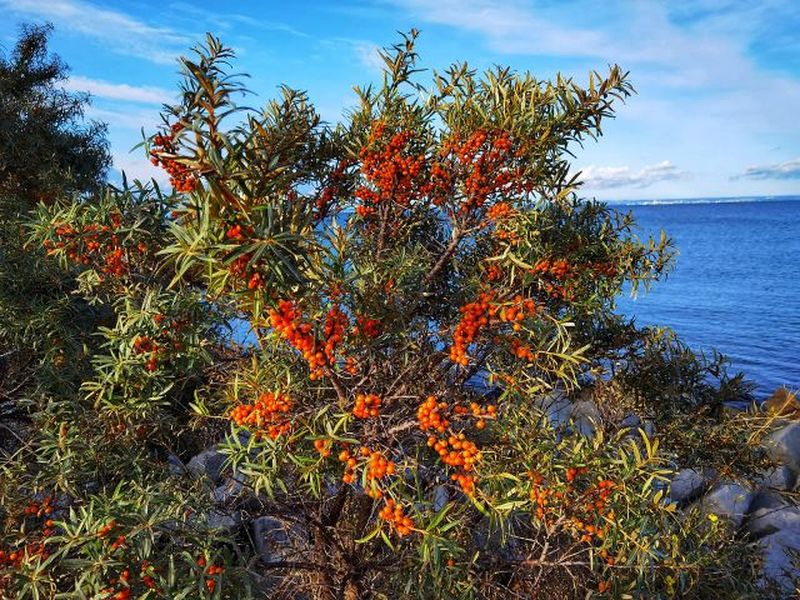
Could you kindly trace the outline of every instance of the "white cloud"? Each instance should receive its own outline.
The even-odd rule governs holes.
[[[52,21],[60,28],[76,32],[95,39],[114,52],[144,59],[157,64],[173,65],[180,54],[185,52],[192,44],[197,36],[187,35],[167,27],[152,26],[123,12],[110,10],[82,0],[0,0],[0,7],[11,12],[39,17]]]
[[[777,164],[747,167],[741,174],[732,177],[732,179],[753,179],[757,180],[772,179],[800,179],[800,158]]]
[[[112,83],[100,80],[96,80],[81,76],[70,76],[62,87],[70,91],[87,92],[96,97],[100,98],[148,104],[160,104],[168,103],[175,95],[174,93],[162,88],[150,86],[136,86]]]
[[[617,167],[607,166],[588,166],[581,170],[579,179],[590,189],[604,189],[626,187],[646,188],[658,182],[681,179],[686,177],[686,173],[680,170],[668,160],[656,164],[646,166],[636,172],[628,166]]]

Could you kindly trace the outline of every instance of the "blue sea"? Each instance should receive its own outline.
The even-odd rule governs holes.
[[[611,203],[617,210],[632,211],[638,223],[640,237],[665,231],[672,237],[679,252],[675,269],[668,277],[634,300],[626,296],[619,299],[618,311],[635,318],[639,324],[670,326],[693,349],[709,352],[714,347],[729,358],[733,372],[743,371],[746,377],[757,384],[756,395],[764,398],[782,384],[794,390],[800,389],[800,196],[772,198],[695,199],[676,201],[646,201],[631,203]]]

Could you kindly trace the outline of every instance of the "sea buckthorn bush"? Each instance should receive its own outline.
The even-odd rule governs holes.
[[[242,79],[229,72],[233,53],[213,37],[182,62],[181,102],[162,113],[163,126],[141,144],[151,161],[165,170],[172,190],[138,182],[91,195],[51,197],[27,218],[29,253],[47,269],[59,271],[93,327],[88,343],[57,339],[35,368],[41,381],[22,399],[32,430],[3,465],[0,589],[7,597],[156,598],[579,598],[759,597],[750,546],[722,523],[679,512],[664,493],[679,452],[668,441],[613,427],[614,416],[629,405],[649,410],[659,404],[636,374],[651,372],[669,385],[672,355],[614,312],[614,298],[627,287],[649,286],[668,272],[674,252],[667,237],[643,242],[634,235],[632,219],[598,202],[582,200],[568,161],[575,146],[600,137],[603,124],[632,92],[626,73],[616,66],[591,75],[586,88],[563,76],[549,82],[498,67],[480,76],[463,64],[435,74],[430,88],[419,84],[413,31],[381,55],[387,65],[381,85],[357,89],[359,104],[336,126],[323,123],[305,94],[286,88],[260,112],[237,107]],[[591,394],[610,418],[589,437],[547,422],[543,397]],[[210,446],[224,455],[223,488],[184,474],[183,463]],[[265,553],[249,525],[260,516],[285,525],[284,537]],[[713,395],[692,362],[675,385],[706,406]],[[686,403],[662,414],[660,426],[694,408]],[[70,386],[47,385],[43,380],[66,369]]]

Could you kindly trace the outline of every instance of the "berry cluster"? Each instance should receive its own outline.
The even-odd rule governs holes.
[[[617,485],[612,480],[602,480],[595,484],[581,484],[579,490],[580,478],[588,473],[587,467],[570,467],[565,472],[565,485],[557,481],[552,485],[547,485],[544,476],[534,471],[527,473],[532,483],[530,497],[534,504],[536,518],[551,525],[561,519],[579,542],[590,543],[596,540],[602,540],[605,535],[605,529],[597,523],[607,520],[614,520],[614,511],[608,509]],[[600,556],[612,565],[614,560],[606,551]]]
[[[231,262],[229,266],[229,271],[232,277],[237,281],[246,282],[246,286],[248,290],[253,291],[262,289],[264,285],[263,277],[257,269],[257,265],[252,264],[252,253],[246,253],[241,255]]]
[[[119,577],[110,579],[108,582],[109,586],[102,591],[109,596],[103,596],[111,600],[130,600],[132,593],[130,586],[130,569],[125,569],[119,573]],[[110,586],[121,586],[119,590],[115,592],[114,588]]]
[[[217,585],[217,581],[213,578],[224,573],[224,567],[217,565],[213,565],[207,566],[207,561],[205,557],[201,555],[196,561],[196,564],[203,569],[208,577],[205,582],[205,586],[209,593],[213,593]]]
[[[571,524],[576,533],[580,535],[579,541],[589,543],[597,539],[602,540],[605,534],[604,528],[594,523],[605,520],[604,515],[613,519],[613,511],[608,511],[608,505],[615,491],[616,485],[611,480],[603,480],[585,490],[579,502],[574,507],[575,516],[571,518]]]
[[[271,439],[275,439],[291,430],[291,421],[286,417],[293,407],[293,401],[285,394],[278,392],[266,392],[260,394],[256,402],[252,404],[240,405],[232,409],[231,418],[235,424],[241,427],[250,427],[255,429],[258,433],[265,432]]]
[[[486,419],[491,419],[493,420],[497,418],[497,409],[495,405],[487,405],[485,411],[478,403],[474,402],[470,406],[470,411],[473,417],[477,418],[476,425],[476,429],[484,429],[486,425]]]
[[[183,193],[191,193],[197,185],[197,179],[189,167],[176,160],[176,146],[175,141],[176,137],[184,128],[183,124],[175,123],[170,127],[169,134],[156,134],[153,138],[153,147],[150,152],[151,156],[151,163],[155,166],[160,166],[170,175],[170,183],[176,191]]]
[[[514,209],[506,202],[498,202],[487,209],[486,216],[489,219],[496,222],[511,218],[515,213]]]
[[[345,484],[352,484],[355,480],[355,469],[358,463],[358,461],[350,452],[346,447],[338,456],[340,462],[344,463],[344,471],[342,479]]]
[[[327,314],[324,329],[324,352],[327,364],[332,365],[334,362],[337,349],[344,337],[345,329],[350,325],[346,315],[336,303],[329,310]]]
[[[503,130],[490,130],[478,129],[464,139],[457,133],[447,142],[444,148],[452,152],[462,169],[466,169],[464,180],[464,193],[466,198],[461,208],[462,213],[483,206],[492,195],[513,192],[521,187],[521,167],[516,167],[514,145],[508,132]]]
[[[528,345],[516,339],[512,339],[511,344],[511,351],[516,357],[529,363],[535,362],[535,354]]]
[[[478,300],[467,304],[461,307],[462,318],[456,327],[453,337],[453,344],[450,350],[450,360],[465,367],[469,362],[466,350],[475,339],[482,328],[489,324],[489,310],[494,296],[494,292],[485,292],[480,294]]]
[[[568,261],[561,259],[558,260],[542,259],[535,264],[532,270],[533,274],[546,274],[558,279],[564,279],[570,276],[574,270]]]
[[[355,401],[355,405],[352,412],[355,417],[363,419],[371,417],[376,417],[380,415],[381,398],[374,394],[357,394]]]
[[[342,184],[344,179],[346,169],[350,166],[351,162],[347,160],[340,160],[329,176],[327,183],[318,194],[315,201],[316,215],[317,219],[321,219],[326,216],[330,207],[331,203],[335,197],[343,192]]]
[[[447,402],[437,402],[437,398],[431,395],[418,407],[417,416],[419,427],[423,432],[431,429],[435,430],[443,434],[450,423],[444,413],[448,408]]]
[[[239,241],[243,241],[254,234],[254,230],[252,226],[244,225],[237,223],[233,223],[226,231],[225,237],[230,240]]]
[[[133,350],[135,354],[149,353],[150,357],[145,364],[145,369],[151,372],[157,370],[158,355],[162,350],[157,344],[153,342],[151,338],[147,336],[139,336],[134,341],[133,346]]]
[[[395,133],[383,147],[381,143],[386,128],[384,122],[375,122],[366,145],[360,150],[361,172],[370,186],[361,186],[355,190],[356,197],[362,201],[360,214],[365,217],[374,212],[376,206],[384,202],[393,202],[402,207],[407,207],[426,194],[420,175],[425,163],[424,155],[404,152],[413,136],[412,131],[402,131]]]
[[[501,280],[504,274],[501,267],[495,264],[487,266],[485,273],[486,273],[486,280],[489,282],[495,282]]]
[[[142,255],[148,252],[148,246],[142,242],[130,247],[123,247],[116,232],[119,228],[121,218],[117,213],[110,216],[111,225],[93,223],[77,228],[69,224],[62,224],[55,227],[54,234],[56,241],[44,240],[43,245],[49,256],[63,249],[67,259],[77,264],[91,266],[103,274],[120,278],[130,272],[130,259],[136,254]]]
[[[361,449],[362,455],[369,455],[367,474],[367,480],[376,480],[388,476],[394,475],[396,467],[394,463],[390,461],[379,451],[369,451],[368,448],[364,447]]]
[[[518,295],[507,302],[500,303],[494,301],[495,296],[492,291],[481,293],[477,301],[469,303],[461,307],[462,318],[455,329],[453,337],[453,344],[450,349],[450,360],[465,367],[469,362],[467,349],[475,340],[482,329],[488,325],[505,323],[511,324],[513,331],[519,331],[522,327],[521,322],[527,317],[533,316],[536,312],[536,305],[534,301]]]
[[[299,310],[291,300],[281,300],[278,304],[278,308],[270,310],[269,317],[271,326],[302,354],[304,359],[308,362],[311,373],[309,377],[313,380],[320,378],[325,374],[326,368],[334,364],[337,350],[344,336],[345,329],[349,323],[347,317],[337,304],[327,312],[324,329],[324,341],[318,342],[315,336],[311,325],[302,321],[302,316]]]
[[[189,322],[185,319],[167,318],[162,314],[158,313],[153,316],[153,321],[157,329],[154,337],[147,335],[140,335],[134,338],[132,346],[134,354],[141,355],[148,355],[145,365],[145,369],[150,372],[156,371],[159,363],[167,356],[169,350],[181,351],[184,346],[178,337]]]
[[[457,468],[456,472],[450,478],[458,482],[463,492],[469,495],[473,495],[475,490],[475,478],[472,474],[475,465],[481,458],[481,454],[476,445],[465,437],[464,432],[452,435],[445,439],[437,439],[434,435],[428,438],[428,446],[432,447],[439,455],[442,461],[449,466]]]
[[[356,317],[356,322],[357,326],[354,330],[354,334],[358,335],[362,335],[368,338],[374,338],[381,334],[381,322],[376,319],[369,318],[364,315],[360,315]]]
[[[316,439],[313,443],[314,447],[322,458],[326,458],[330,456],[331,452],[331,444],[330,440]]]
[[[401,537],[412,533],[414,525],[413,521],[410,517],[406,516],[403,507],[390,498],[385,500],[385,505],[379,513],[379,517],[389,523],[397,533]]]

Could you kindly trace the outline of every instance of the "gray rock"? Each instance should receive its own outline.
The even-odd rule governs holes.
[[[170,452],[167,455],[167,462],[170,475],[176,477],[182,477],[188,475],[188,471],[187,468],[178,456]]]
[[[228,479],[221,485],[216,488],[213,493],[215,501],[221,504],[225,504],[230,502],[237,498],[241,493],[244,487],[243,482],[234,477]]]
[[[590,400],[582,400],[572,403],[571,415],[574,425],[576,431],[587,437],[593,437],[597,427],[602,425],[602,418],[599,409],[594,401]]]
[[[788,491],[794,488],[797,479],[797,475],[792,469],[785,465],[781,465],[763,471],[758,477],[756,477],[754,482],[761,487],[782,491]]]
[[[774,491],[766,490],[759,490],[754,496],[749,507],[749,511],[752,513],[761,509],[773,509],[784,506],[787,504],[780,494]]]
[[[670,484],[670,491],[669,496],[672,501],[679,502],[687,502],[696,498],[701,495],[716,476],[716,472],[712,469],[694,469],[686,468],[678,471],[673,478]]]
[[[555,389],[549,393],[538,398],[534,402],[535,406],[542,411],[552,427],[557,428],[565,427],[569,422],[572,412],[572,404],[561,389]]]
[[[776,507],[764,508],[760,508],[751,512],[748,517],[746,525],[746,530],[753,535],[757,537],[761,537],[772,534],[779,531],[793,531],[796,536],[800,537],[800,507],[786,504]]]
[[[241,519],[239,513],[233,513],[233,514],[215,510],[211,510],[207,516],[204,525],[210,529],[229,533],[238,527]]]
[[[765,440],[764,445],[769,455],[775,462],[784,464],[788,466],[795,472],[800,472],[800,423],[795,422],[783,427],[772,434]]]
[[[640,428],[648,438],[654,438],[656,433],[654,423],[650,420],[643,420],[637,415],[633,414],[629,414],[619,424],[620,429],[629,430],[628,435],[638,438]]]
[[[448,489],[446,485],[439,485],[434,489],[433,494],[433,510],[438,513],[440,511],[449,503],[449,493]]]
[[[190,473],[197,477],[205,476],[214,483],[220,483],[222,471],[227,457],[214,447],[211,447],[194,456],[187,464],[187,468]]]
[[[745,515],[747,513],[754,495],[752,491],[736,483],[721,483],[699,500],[700,509],[705,514],[714,514],[730,521],[737,527],[741,525]]]
[[[262,561],[269,562],[287,559],[293,552],[291,529],[288,525],[279,519],[268,516],[263,516],[256,519],[252,522],[253,543]]]
[[[763,549],[763,563],[762,568],[765,579],[777,585],[788,595],[795,591],[796,587],[800,582],[800,564],[798,564],[797,555],[800,551],[800,536],[797,531],[789,530],[776,532],[761,539],[760,543]]]
[[[635,429],[639,427],[642,422],[639,416],[633,413],[627,415],[620,421],[619,425],[620,429]]]

